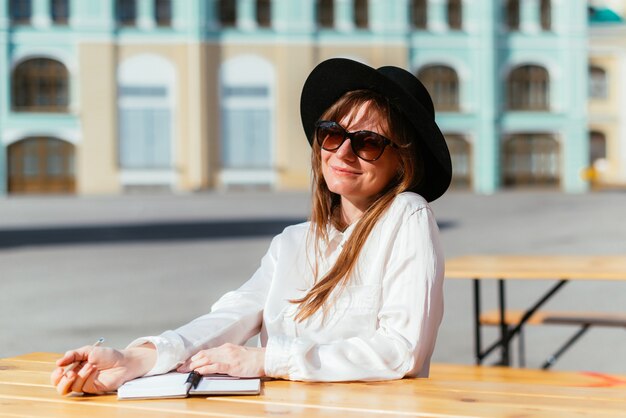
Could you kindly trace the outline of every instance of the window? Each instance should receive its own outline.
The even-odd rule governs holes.
[[[526,65],[515,69],[510,73],[508,83],[508,106],[510,110],[530,110],[534,111],[549,110],[549,76],[547,70],[543,67],[531,65]]]
[[[154,9],[155,16],[155,20],[157,25],[163,27],[171,26],[172,16],[172,7],[171,0],[155,0]]]
[[[435,109],[439,111],[459,111],[459,82],[457,74],[455,70],[446,66],[433,65],[424,68],[419,71],[418,76],[431,95]]]
[[[542,30],[547,31],[551,30],[551,7],[550,0],[541,0],[540,5],[540,16],[541,26]]]
[[[275,72],[273,66],[264,59],[251,55],[245,55],[232,58],[222,64],[220,71],[221,140],[222,181],[226,184],[262,183],[270,185],[273,181],[273,161],[274,149],[273,145],[274,95]],[[247,172],[257,173],[251,177],[240,177]],[[254,73],[249,73],[248,68],[256,68]]]
[[[142,54],[122,61],[118,69],[118,101],[119,163],[121,168],[127,172],[135,170],[150,170],[168,172],[172,168],[173,118],[173,92],[175,84],[175,70],[172,64],[159,56],[150,54]],[[147,181],[153,185],[165,183],[162,178],[154,178]],[[126,182],[125,186],[132,185]]]
[[[589,147],[589,165],[592,167],[597,160],[602,160],[606,159],[607,155],[606,148],[606,138],[603,132],[595,131],[591,131],[589,138],[590,142]]]
[[[470,145],[463,135],[453,134],[445,134],[445,138],[451,157],[453,178],[452,176],[451,186],[456,189],[468,189],[471,185],[471,158]]]
[[[128,87],[119,89],[120,110],[119,115],[120,143],[120,166],[125,169],[169,168],[171,164],[171,151],[170,147],[171,127],[171,111],[166,104],[168,92],[167,87],[155,86],[149,88],[143,87]]]
[[[411,20],[411,23],[414,28],[421,29],[427,29],[427,0],[410,0],[410,11],[409,15]]]
[[[116,0],[116,15],[119,26],[135,26],[137,14],[136,9],[136,4],[135,0]]]
[[[8,158],[9,172],[8,187],[9,193],[70,193],[75,190],[74,157],[74,146],[64,141],[49,137],[29,137],[8,146]]]
[[[10,0],[9,5],[9,14],[12,24],[29,24],[31,16],[31,0]]]
[[[53,22],[58,25],[66,25],[68,22],[70,12],[69,7],[69,0],[52,0],[51,5],[51,13]]]
[[[225,103],[250,102],[242,106],[226,106],[222,114],[222,128],[223,138],[222,163],[224,168],[233,169],[264,169],[271,168],[271,143],[269,135],[270,125],[270,110],[265,106],[257,106],[255,102],[261,104],[267,102],[269,95],[269,89],[264,86],[240,89],[236,88],[224,89],[222,98]],[[248,91],[258,92],[250,95]]]
[[[367,29],[369,25],[368,4],[368,0],[354,0],[354,10],[355,26],[360,29]]]
[[[266,28],[271,26],[271,0],[257,0],[256,5],[256,17],[257,23],[259,27],[264,27]]]
[[[236,0],[219,0],[219,15],[220,23],[222,27],[232,27],[236,26],[237,17],[236,8]]]
[[[607,75],[605,70],[603,68],[595,66],[589,66],[589,94],[590,98],[595,99],[607,99],[608,95]]]
[[[462,0],[448,0],[447,7],[448,27],[453,30],[462,30]]]
[[[505,186],[553,186],[559,184],[559,169],[558,165],[559,153],[558,141],[550,134],[531,133],[533,134],[514,134],[505,141],[503,149],[503,181]]]
[[[68,73],[66,67],[58,61],[44,58],[37,58],[28,60],[18,65],[15,69],[12,76],[12,109],[16,111],[37,112],[67,112],[69,99],[68,88]]]
[[[518,31],[520,24],[520,5],[519,0],[507,0],[506,5],[506,20],[507,26],[510,31]]]
[[[334,28],[334,0],[317,0],[317,8],[316,12],[317,22],[318,26],[322,28]]]

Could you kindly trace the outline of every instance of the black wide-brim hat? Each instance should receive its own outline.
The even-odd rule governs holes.
[[[417,136],[414,140],[417,146],[413,148],[421,155],[424,166],[424,177],[420,183],[411,190],[421,195],[429,202],[439,198],[447,189],[451,181],[452,171],[450,156],[444,137],[435,121],[433,104],[429,94],[421,82],[410,72],[395,66],[386,66],[376,69],[352,60],[341,58],[334,58],[322,62],[312,70],[303,87],[300,106],[302,123],[310,145],[314,138],[315,124],[324,112],[344,94],[350,91],[366,89],[371,90],[388,98],[391,104],[402,113],[415,129]]]

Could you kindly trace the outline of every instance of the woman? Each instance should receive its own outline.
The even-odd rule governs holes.
[[[307,78],[301,97],[301,114],[304,130],[312,146],[313,202],[311,222],[291,226],[274,238],[255,275],[239,289],[222,296],[209,313],[176,330],[136,340],[123,350],[87,347],[67,352],[50,378],[60,391],[100,393],[118,388],[125,381],[147,374],[195,370],[201,373],[224,373],[243,377],[266,376],[296,380],[321,381],[374,380],[397,379],[406,376],[428,376],[429,365],[443,311],[442,287],[444,263],[434,217],[427,203],[443,195],[451,180],[451,164],[445,141],[434,120],[433,105],[424,87],[413,75],[397,67],[372,68],[348,59],[330,59],[317,66]],[[241,346],[260,331],[260,348]],[[63,366],[80,361],[80,367],[65,374]]]

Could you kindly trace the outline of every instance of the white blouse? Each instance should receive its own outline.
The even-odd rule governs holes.
[[[312,269],[315,263],[312,239],[308,239],[310,228],[309,222],[288,227],[272,240],[270,247],[252,278],[235,291],[227,293],[214,304],[210,312],[175,330],[166,331],[159,336],[145,337],[133,341],[129,347],[151,342],[157,347],[158,361],[148,374],[160,374],[175,368],[198,351],[226,343],[243,344],[260,331],[260,344],[266,348],[265,371],[268,376],[293,380],[316,381],[383,380],[414,376],[427,377],[438,328],[443,316],[443,292],[444,260],[434,216],[426,201],[418,194],[407,192],[399,195],[374,227],[361,251],[356,268],[345,287],[338,286],[332,293],[326,315],[320,310],[301,323],[294,320],[298,306],[288,301],[303,297],[314,284]],[[354,223],[343,233],[330,226],[328,245],[323,244],[317,262],[321,278],[332,266],[353,229]]]

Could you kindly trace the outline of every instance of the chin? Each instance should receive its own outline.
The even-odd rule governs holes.
[[[351,195],[355,193],[356,189],[353,185],[344,184],[340,182],[336,182],[332,184],[327,184],[329,190],[333,193],[341,195]]]

